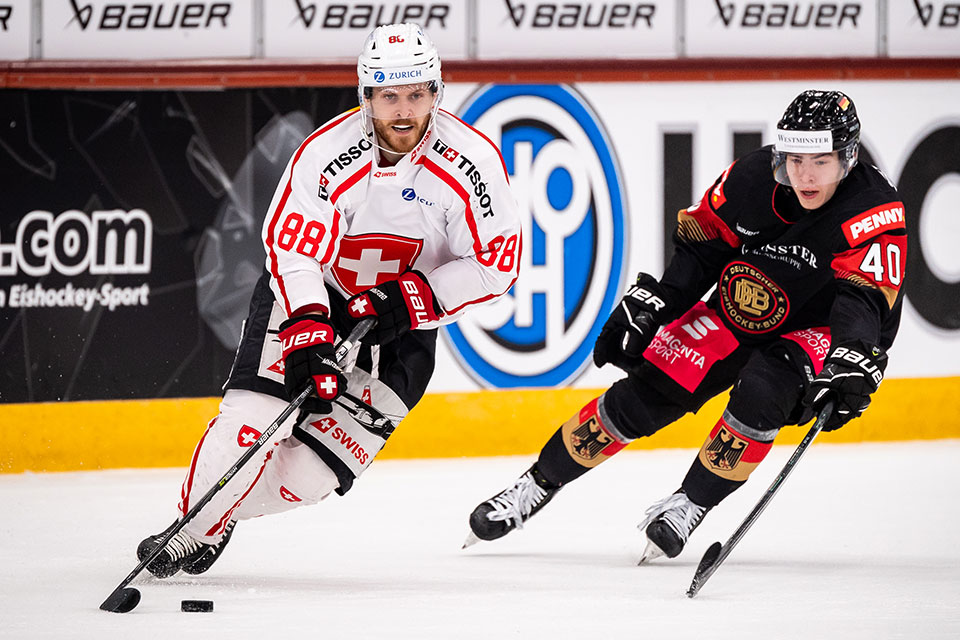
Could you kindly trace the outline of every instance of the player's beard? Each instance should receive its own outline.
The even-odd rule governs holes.
[[[373,127],[378,140],[388,151],[401,155],[408,153],[413,150],[422,139],[430,123],[432,114],[428,113],[418,118],[390,119],[391,120],[373,118]],[[399,131],[393,127],[407,127],[412,127],[405,132]]]

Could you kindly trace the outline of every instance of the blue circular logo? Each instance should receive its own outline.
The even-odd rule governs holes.
[[[477,309],[444,330],[446,338],[465,369],[483,385],[496,388],[551,387],[571,381],[589,365],[594,341],[622,294],[626,265],[627,225],[621,171],[603,125],[587,103],[570,87],[559,85],[489,85],[476,92],[459,111],[462,119],[491,137],[501,149],[521,211],[523,240],[519,278],[509,293]]]
[[[374,73],[374,78],[375,82],[380,83],[384,81],[385,77],[384,73],[382,71],[378,71]]]
[[[416,198],[416,194],[413,188],[409,188],[403,189],[401,194],[403,199],[407,201],[411,201]]]

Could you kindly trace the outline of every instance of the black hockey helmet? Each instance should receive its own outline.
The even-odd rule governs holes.
[[[785,161],[787,153],[823,153],[837,151],[843,170],[838,180],[844,178],[856,164],[859,148],[860,124],[853,101],[841,91],[807,90],[796,97],[787,108],[777,126],[777,137],[773,152],[773,167],[777,181],[789,185],[785,170]]]

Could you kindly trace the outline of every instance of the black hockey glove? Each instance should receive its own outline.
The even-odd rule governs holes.
[[[443,312],[423,274],[417,271],[406,271],[398,279],[378,285],[350,298],[347,303],[347,311],[355,323],[366,317],[374,317],[377,321],[376,325],[361,341],[366,344],[387,344],[408,331],[416,329],[425,323],[438,320]]]
[[[311,314],[290,318],[280,325],[279,335],[284,363],[284,382],[287,395],[292,400],[309,384],[313,386],[314,394],[305,401],[301,408],[311,413],[329,413],[332,408],[332,401],[346,390],[347,381],[340,367],[335,361],[334,332],[325,315]]]
[[[658,293],[660,289],[658,281],[647,273],[639,273],[635,284],[631,287],[605,323],[596,341],[593,354],[595,365],[601,367],[608,362],[626,371],[637,365],[660,325],[660,320],[667,304]]]
[[[835,403],[834,411],[823,427],[823,431],[834,431],[859,415],[869,406],[871,394],[876,391],[882,380],[888,357],[881,347],[870,347],[861,341],[835,346],[827,356],[823,370],[812,382],[803,402],[817,412],[821,410],[828,400],[833,399]]]

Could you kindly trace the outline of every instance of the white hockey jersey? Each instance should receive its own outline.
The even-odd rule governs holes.
[[[409,268],[424,273],[444,312],[439,321],[422,325],[425,330],[454,321],[471,307],[505,294],[517,278],[521,244],[521,229],[517,203],[510,189],[506,166],[495,143],[450,113],[440,110],[422,142],[394,166],[379,167],[377,151],[361,131],[359,107],[333,119],[308,136],[292,157],[274,195],[262,232],[273,293],[288,316],[303,308],[330,307],[324,281],[347,297],[395,278]]]

